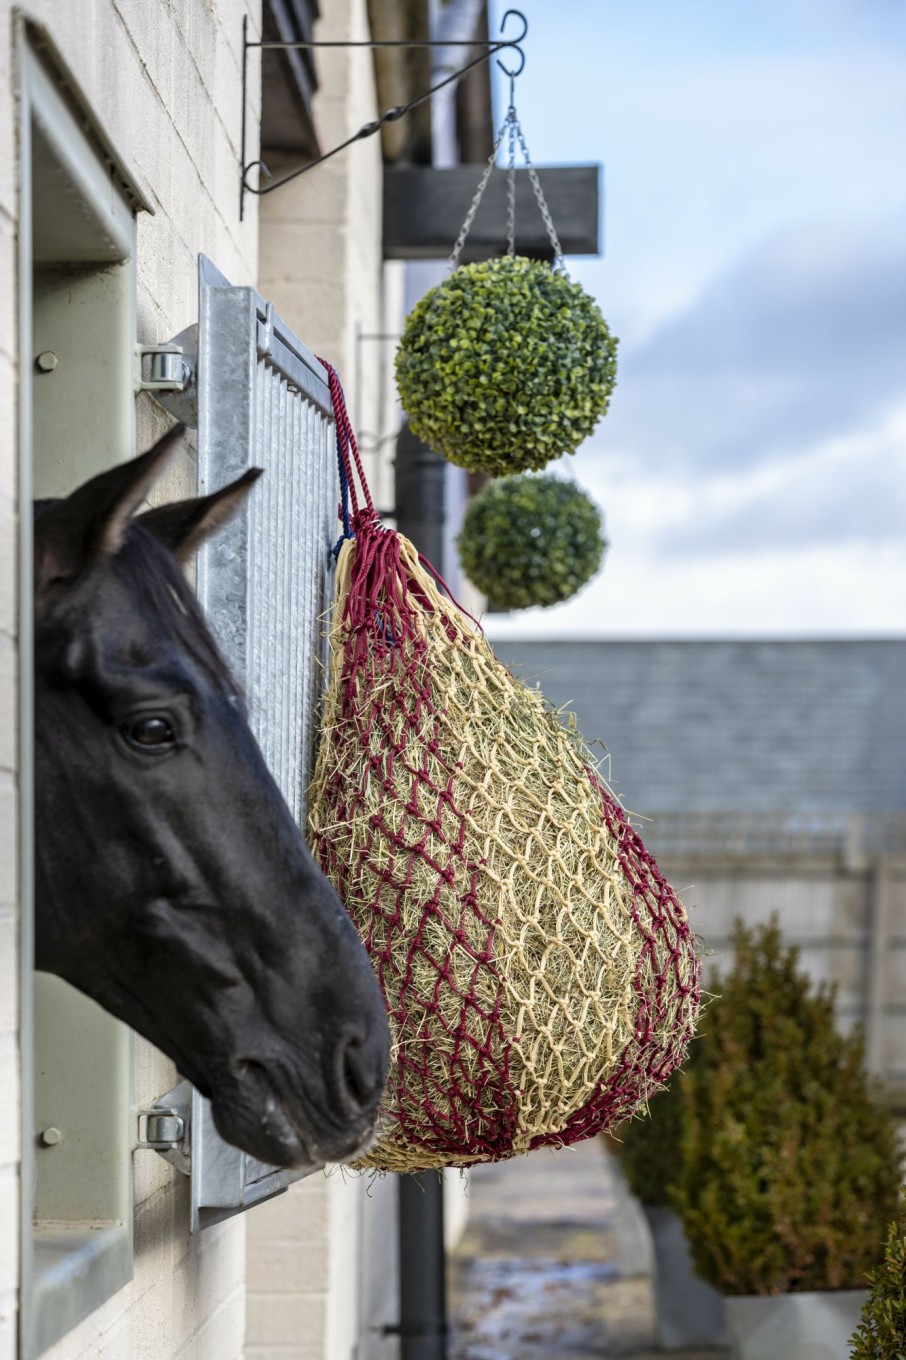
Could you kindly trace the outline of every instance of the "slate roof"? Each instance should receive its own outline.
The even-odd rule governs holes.
[[[575,712],[585,740],[602,739],[611,754],[611,784],[627,806],[637,812],[814,812],[839,814],[904,811],[906,801],[906,640],[858,641],[497,641],[493,644],[500,659],[528,683],[539,682],[548,699]]]

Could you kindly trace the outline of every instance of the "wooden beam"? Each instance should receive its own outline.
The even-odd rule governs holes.
[[[408,165],[384,167],[383,246],[385,259],[442,259],[450,253],[483,172],[481,164],[442,169]],[[538,168],[538,176],[565,254],[598,254],[601,250],[599,220],[601,165]],[[495,168],[476,216],[462,258],[469,261],[504,253],[506,246],[506,214],[507,172]],[[516,249],[519,254],[545,258],[553,256],[548,237],[525,167],[516,171]]]
[[[314,53],[308,49],[264,49],[261,53],[262,70],[261,151],[278,150],[295,153],[305,160],[316,157],[321,150],[313,112],[313,101],[318,82]],[[264,41],[292,43],[312,41],[313,22],[319,13],[317,0],[267,0],[262,9],[262,37]]]

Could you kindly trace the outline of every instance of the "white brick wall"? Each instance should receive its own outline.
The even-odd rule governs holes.
[[[392,345],[357,340],[357,335],[400,330],[402,315],[402,269],[382,266],[381,217],[382,175],[378,137],[353,144],[336,158],[260,201],[259,288],[312,350],[339,368],[357,431],[383,435],[398,424],[393,413]],[[309,1178],[247,1216],[248,1250],[247,1360],[354,1360],[368,1352],[357,1349],[363,1327],[395,1319],[362,1317],[361,1248],[367,1216],[368,1240],[381,1241],[396,1233],[393,1194],[367,1198],[367,1179],[333,1174]],[[371,52],[321,50],[317,58],[320,81],[316,112],[323,147],[330,149],[377,115]],[[365,0],[332,0],[315,35],[320,39],[361,40],[369,38]],[[366,466],[377,506],[392,506],[392,445],[379,454],[366,454]],[[268,163],[277,178],[287,167],[280,157],[268,154]]]
[[[30,0],[28,14],[47,27],[127,166],[147,188],[156,213],[139,218],[137,267],[138,339],[161,343],[196,318],[196,252],[205,251],[231,278],[254,282],[257,263],[257,212],[253,201],[241,226],[238,217],[242,18],[248,13],[253,32],[259,32],[259,0],[95,0],[90,6],[70,0]],[[16,439],[16,112],[12,46],[13,3],[0,0],[0,1088],[4,1093],[4,1117],[0,1131],[0,1360],[15,1356],[15,1305],[18,1282],[18,1057],[15,720],[16,708]],[[47,1353],[51,1360],[178,1360],[230,1360],[241,1355],[244,1311],[244,1228],[240,1220],[190,1240],[187,1233],[187,1185],[163,1162],[146,1152],[136,1158],[136,1269],[134,1281]],[[135,1103],[151,1101],[173,1085],[173,1067],[144,1041],[135,1039]],[[138,447],[146,447],[166,422],[150,400],[139,405]],[[194,462],[190,452],[155,497],[195,490]],[[258,101],[253,61],[249,124],[255,128]]]
[[[232,280],[253,283],[258,272],[257,200],[248,198],[246,223],[237,222],[242,15],[259,31],[257,0],[98,0],[88,10],[70,0],[34,0],[29,13],[47,26],[125,162],[147,188],[156,212],[139,218],[137,272],[138,339],[159,344],[195,318],[197,253],[203,250]],[[135,1165],[136,1269],[134,1281],[47,1353],[50,1360],[229,1360],[242,1354],[243,1318],[248,1309],[248,1360],[345,1360],[353,1355],[360,1325],[359,1290],[362,1213],[375,1213],[363,1181],[316,1177],[246,1217],[190,1240],[186,1235],[187,1185],[159,1159],[140,1153]],[[376,139],[356,146],[263,204],[260,287],[313,349],[337,364],[348,388],[357,425],[380,436],[394,426],[389,346],[355,340],[358,333],[399,329],[402,269],[381,270],[381,153]],[[0,1139],[0,1360],[15,1356],[18,1191],[16,936],[15,634],[16,416],[16,199],[11,0],[0,0],[0,162],[0,1082],[7,1097]],[[327,146],[375,115],[370,53],[322,53],[318,123]],[[173,1084],[172,1066],[148,1044],[136,1038],[134,1098],[146,1104]],[[366,0],[334,0],[321,27],[320,36],[367,37]],[[142,399],[137,418],[138,446],[146,447],[167,423],[153,401]],[[191,451],[155,494],[159,500],[193,490],[195,473]],[[389,506],[393,489],[386,456],[367,458],[376,501]],[[379,1209],[392,1233],[391,1197],[382,1195]],[[254,129],[258,95],[252,94],[249,124]],[[250,1239],[246,1296],[245,1223]]]
[[[320,1360],[326,1356],[327,1302],[331,1281],[331,1207],[330,1184],[322,1175],[296,1184],[285,1194],[247,1215],[247,1305],[246,1360]]]
[[[379,136],[357,143],[260,202],[260,288],[310,348],[336,365],[342,377],[353,421],[360,433],[383,434],[397,425],[393,409],[392,344],[357,340],[357,335],[399,331],[402,320],[402,265],[384,268],[382,261],[382,175]],[[324,149],[331,149],[377,115],[371,52],[364,50],[320,50],[317,57],[320,86],[316,99],[317,125]],[[365,0],[332,0],[315,32],[318,39],[361,41],[369,38]],[[389,446],[381,456],[366,454],[366,464],[376,504],[390,507],[393,494]],[[277,154],[268,153],[268,163],[277,178],[288,166]]]

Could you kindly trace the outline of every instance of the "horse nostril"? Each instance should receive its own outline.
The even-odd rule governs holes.
[[[342,1048],[340,1062],[341,1088],[346,1101],[358,1111],[372,1105],[379,1092],[380,1086],[374,1079],[363,1045],[356,1037],[347,1041]]]

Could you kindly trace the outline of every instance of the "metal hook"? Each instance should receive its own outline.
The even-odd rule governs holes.
[[[521,63],[516,70],[511,70],[497,57],[497,66],[512,80],[521,74],[525,65],[525,53],[520,45],[528,34],[528,22],[524,14],[516,9],[509,9],[503,15],[500,26],[500,32],[503,37],[508,19],[513,16],[522,21],[523,29],[519,36],[505,42],[505,46],[513,48],[518,54]]]
[[[271,193],[344,150],[358,139],[373,135],[386,123],[397,120],[448,86],[457,82],[496,53],[508,48],[519,54],[519,66],[511,70],[498,59],[499,68],[510,78],[510,106],[514,118],[513,81],[524,69],[525,55],[521,45],[528,33],[528,21],[521,11],[509,8],[502,17],[499,38],[492,40],[434,40],[412,41],[405,40],[303,41],[294,42],[248,41],[248,15],[243,15],[241,156],[239,218],[243,219],[245,193],[259,196]],[[276,180],[264,162],[256,161],[246,164],[248,92],[248,54],[251,49],[286,50],[318,49],[327,48],[401,49],[463,47],[479,50],[479,55],[403,106],[395,106],[328,151]],[[511,16],[522,21],[522,31],[513,38],[505,38],[504,31]],[[259,171],[257,186],[249,183],[250,172],[257,167]],[[273,181],[263,185],[264,179]]]
[[[260,195],[263,191],[260,184],[260,180],[262,177],[269,180],[273,179],[273,175],[266,163],[262,160],[257,160],[248,163],[244,169],[241,178],[241,186],[244,191],[256,195]],[[248,177],[252,170],[259,167],[259,186],[255,187],[248,183]]]

